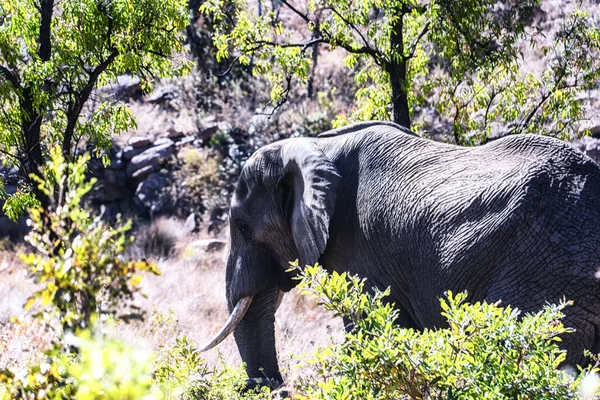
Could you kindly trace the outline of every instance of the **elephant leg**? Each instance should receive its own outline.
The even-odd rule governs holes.
[[[246,369],[249,379],[247,383],[247,389],[252,389],[259,386],[269,386],[273,388],[278,387],[283,381],[277,362],[274,327],[275,315],[275,306],[278,290],[276,286],[272,285],[264,291],[254,296],[253,300],[243,319],[233,332],[242,360],[246,365]]]

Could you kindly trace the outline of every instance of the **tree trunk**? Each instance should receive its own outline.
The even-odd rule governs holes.
[[[399,17],[393,27],[390,35],[391,55],[386,69],[389,75],[392,92],[392,120],[397,123],[409,129],[410,129],[410,117],[408,105],[408,100],[406,90],[406,65],[407,59],[404,54],[403,35],[402,33],[403,25],[402,17]]]
[[[315,94],[314,80],[315,74],[316,69],[318,62],[319,42],[315,42],[312,46],[312,63],[311,72],[308,79],[307,91],[307,95],[309,99],[313,99]],[[312,38],[315,39],[318,37],[320,30],[320,18],[317,17],[315,21],[315,29],[314,27]]]
[[[38,113],[33,104],[33,97],[29,87],[24,87],[20,106],[22,111],[21,126],[23,137],[23,145],[24,145],[22,157],[24,163],[23,168],[26,174],[25,179],[31,186],[36,197],[44,208],[49,204],[49,200],[46,195],[37,189],[37,185],[31,181],[29,174],[40,175],[40,169],[43,163],[43,158],[41,148],[41,132],[42,116]]]
[[[314,43],[312,46],[312,65],[311,72],[308,79],[307,91],[307,95],[309,99],[313,99],[315,94],[314,80],[316,67],[317,67],[318,59],[319,43]]]

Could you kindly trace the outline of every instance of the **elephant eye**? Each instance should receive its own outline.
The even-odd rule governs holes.
[[[238,222],[238,228],[240,232],[245,239],[250,239],[252,236],[252,228],[247,224],[243,222]]]

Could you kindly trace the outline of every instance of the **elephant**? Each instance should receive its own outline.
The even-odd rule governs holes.
[[[501,302],[525,312],[539,311],[546,303],[569,299],[575,303],[565,311],[565,325],[576,329],[562,339],[569,364],[585,364],[584,349],[600,352],[600,284],[596,276],[600,262],[600,167],[594,161],[558,139],[537,135],[510,135],[477,147],[464,147],[427,140],[394,123],[374,121],[354,124],[313,137],[285,139],[262,147],[246,161],[232,196],[230,211],[231,245],[226,265],[226,295],[231,318],[204,350],[214,347],[232,331],[251,383],[276,385],[282,383],[275,347],[274,315],[282,294],[291,290],[297,283],[289,269],[289,261],[298,260],[302,266],[318,262],[329,271],[347,272],[365,278],[370,286],[391,290],[389,299],[400,311],[399,326],[421,330],[446,327],[439,301],[446,291],[467,292],[469,301]]]

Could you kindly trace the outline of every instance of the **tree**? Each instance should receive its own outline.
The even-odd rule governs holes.
[[[277,2],[287,8],[287,19],[280,18],[281,13],[262,1],[262,16],[250,10],[246,1],[207,0],[200,8],[222,26],[217,25],[214,40],[222,60],[233,55],[233,61],[252,66],[253,73],[267,76],[272,81],[271,112],[288,100],[293,81],[308,81],[312,57],[321,43],[330,50],[341,48],[346,51],[345,66],[354,69],[357,87],[356,104],[350,115],[338,117],[337,125],[351,120],[389,119],[418,131],[427,127],[421,122],[413,125],[416,108],[427,106],[434,109],[438,118],[449,118],[454,139],[459,144],[482,142],[497,135],[495,123],[513,127],[509,133],[536,131],[557,135],[571,135],[579,129],[577,125],[586,115],[582,99],[576,99],[576,92],[594,87],[600,76],[600,58],[591,56],[600,52],[600,37],[596,21],[584,12],[576,11],[565,17],[564,23],[549,42],[541,30],[529,25],[539,0],[518,1],[476,0],[449,1],[445,0],[306,0],[302,2],[283,0]],[[524,53],[530,50],[548,55],[546,71],[542,75],[523,74]]]
[[[139,77],[143,89],[148,89],[153,78],[179,75],[187,71],[191,65],[180,53],[183,48],[183,32],[188,22],[188,13],[185,0],[3,0],[0,6],[0,150],[2,164],[19,168],[22,181],[16,194],[7,200],[5,207],[13,217],[21,213],[25,205],[33,203],[35,196],[43,203],[47,202],[44,194],[36,190],[29,174],[39,174],[41,165],[48,156],[48,149],[59,144],[66,159],[71,160],[78,144],[85,142],[94,144],[97,155],[102,155],[110,146],[110,136],[117,135],[136,124],[126,106],[108,98],[94,98],[95,107],[89,105],[96,87],[108,84],[120,75],[129,74]]]

